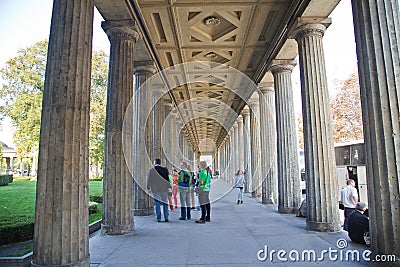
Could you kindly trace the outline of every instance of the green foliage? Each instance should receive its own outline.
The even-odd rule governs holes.
[[[89,200],[94,202],[101,203],[103,202],[103,196],[101,195],[90,195],[89,198]]]
[[[41,115],[42,103],[42,97],[44,86],[48,41],[44,40],[38,42],[27,48],[19,50],[17,56],[8,60],[4,68],[0,70],[1,77],[5,81],[0,92],[0,119],[6,116],[10,117],[15,130],[14,137],[14,143],[20,158],[30,158],[33,154],[37,154],[39,145]],[[104,144],[103,140],[105,119],[106,95],[108,78],[108,56],[102,51],[94,51],[92,57],[92,78],[91,82],[90,125],[89,141],[90,163],[92,166],[103,167],[103,158]]]
[[[33,238],[33,228],[36,190],[36,182],[27,182],[15,181],[6,187],[1,187],[0,192],[0,243],[5,244],[18,242],[28,240]]]
[[[0,175],[0,186],[5,186],[9,184],[9,178],[5,175]]]
[[[0,92],[0,98],[3,100],[0,105],[0,117],[9,116],[16,130],[14,136],[14,140],[18,154],[22,157],[26,157],[38,150],[42,93],[44,88],[44,80],[47,51],[47,39],[36,43],[25,49],[19,50],[17,56],[8,60],[5,67],[0,70],[2,78],[5,81]]]
[[[102,181],[103,179],[103,177],[101,176],[93,176],[89,178],[89,181]]]
[[[33,228],[36,194],[36,182],[32,181],[21,181],[17,179],[11,184],[0,188],[0,244],[6,244],[19,242],[32,239],[33,235]],[[102,192],[102,182],[94,181],[96,182],[89,182],[89,194]],[[89,215],[89,224],[102,218],[102,203],[96,205],[99,212]]]
[[[361,108],[360,91],[357,73],[353,73],[349,78],[341,82],[337,89],[337,94],[333,97],[330,100],[332,116],[332,125],[335,142],[340,142],[363,139],[363,129]]]
[[[103,167],[104,161],[103,157],[104,151],[104,136],[105,128],[106,106],[106,97],[108,78],[108,57],[104,52],[100,51],[101,52],[94,52],[92,56],[92,69],[91,92],[90,115],[89,151],[90,155],[91,166]]]
[[[11,174],[2,174],[4,175],[0,175],[0,186],[3,186],[8,185],[8,184],[13,182],[13,175]]]
[[[7,174],[5,175],[8,179],[8,183],[12,183],[13,181],[13,175],[11,174]]]
[[[98,211],[98,203],[96,202],[90,201],[89,204],[89,214],[97,213]]]
[[[99,196],[103,195],[103,182],[101,181],[89,181],[89,194],[90,196],[94,196],[99,195]]]
[[[28,216],[22,215],[20,216],[6,216],[2,218],[0,226],[0,245],[8,244],[33,239],[34,223],[34,216]]]
[[[102,219],[102,203],[99,203],[97,207],[98,211],[97,213],[89,214],[89,224],[90,224],[99,220]]]

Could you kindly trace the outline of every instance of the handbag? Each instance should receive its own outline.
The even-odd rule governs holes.
[[[339,208],[340,210],[344,210],[345,208],[343,203],[339,203]]]

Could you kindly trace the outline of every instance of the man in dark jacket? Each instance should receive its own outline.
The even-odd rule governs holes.
[[[366,244],[366,243],[364,239],[364,234],[368,232],[369,232],[369,218],[363,214],[366,210],[366,204],[363,202],[358,202],[356,205],[355,211],[349,215],[348,220],[348,234],[351,240],[354,242],[362,244]]]
[[[168,189],[170,186],[169,179],[168,175],[169,175],[167,168],[161,166],[161,159],[155,159],[154,163],[154,167],[150,169],[148,176],[147,189],[152,191],[154,200],[154,203],[156,211],[157,221],[161,223],[161,216],[160,201],[163,205],[163,211],[165,222],[169,222],[168,199]]]

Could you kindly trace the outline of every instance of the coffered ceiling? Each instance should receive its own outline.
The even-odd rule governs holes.
[[[339,1],[335,0],[255,0],[251,1],[225,0],[210,1],[206,0],[120,0],[116,1],[96,0],[96,6],[106,20],[118,20],[135,19],[143,36],[143,42],[159,70],[171,68],[179,64],[183,64],[181,78],[187,82],[174,87],[168,94],[179,111],[185,123],[191,142],[197,150],[207,153],[219,146],[241,109],[245,106],[245,102],[251,95],[254,88],[245,82],[233,82],[234,77],[224,72],[224,67],[212,66],[204,62],[221,64],[236,69],[243,75],[250,78],[256,84],[261,81],[271,62],[280,54],[293,60],[297,53],[296,47],[287,41],[289,29],[302,14],[327,16]]]

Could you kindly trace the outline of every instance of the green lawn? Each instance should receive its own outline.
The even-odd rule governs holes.
[[[0,225],[7,223],[3,220],[12,217],[24,216],[32,218],[33,222],[35,206],[36,186],[36,182],[32,181],[15,181],[5,186],[0,186]],[[89,195],[102,195],[102,181],[89,181]],[[101,218],[101,210],[102,206],[99,202],[99,212],[95,214],[91,214],[89,220],[90,223],[97,220]]]

